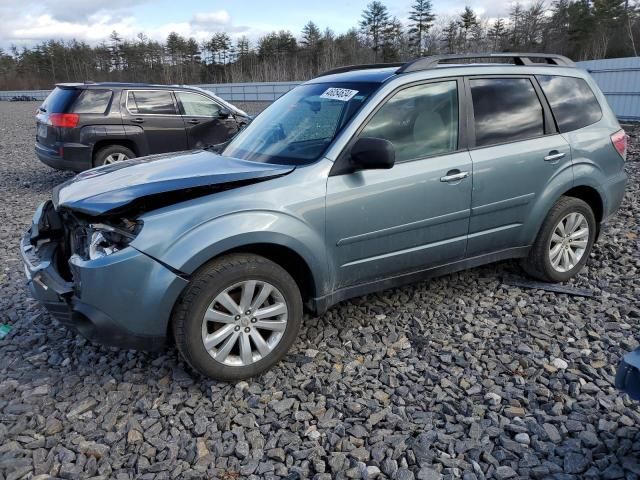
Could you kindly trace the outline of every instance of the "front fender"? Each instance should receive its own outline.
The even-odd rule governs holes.
[[[321,233],[299,219],[283,213],[265,210],[239,212],[219,217],[198,225],[173,240],[169,248],[156,258],[175,269],[189,275],[212,258],[231,250],[257,244],[273,244],[291,249],[303,258],[312,274],[318,295],[324,293],[330,286],[325,246]]]

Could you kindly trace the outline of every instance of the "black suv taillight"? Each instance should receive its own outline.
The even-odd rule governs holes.
[[[64,128],[74,128],[78,125],[79,121],[79,115],[74,113],[53,113],[49,115],[49,122],[52,126]]]

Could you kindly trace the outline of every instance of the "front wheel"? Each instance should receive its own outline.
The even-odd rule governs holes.
[[[522,263],[524,270],[533,277],[546,282],[563,282],[574,276],[583,268],[586,263],[595,240],[597,226],[593,211],[587,203],[574,197],[561,197],[552,208],[548,214],[541,228],[537,238],[527,258]]]
[[[195,370],[208,377],[228,381],[233,381],[254,376],[269,368],[283,357],[296,339],[301,323],[303,311],[300,292],[294,280],[282,267],[261,256],[245,254],[233,254],[214,260],[197,273],[176,307],[172,320],[173,330],[177,347],[184,358]]]

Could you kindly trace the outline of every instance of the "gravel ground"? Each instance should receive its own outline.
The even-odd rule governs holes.
[[[615,366],[623,353],[637,347],[640,330],[639,223],[640,129],[635,130],[634,149],[627,165],[631,180],[622,210],[605,231],[588,265],[574,284],[595,291],[593,299],[511,287],[501,283],[504,275],[522,275],[515,262],[505,262],[342,303],[320,318],[307,318],[298,342],[288,359],[255,380],[231,385],[192,376],[173,348],[154,354],[112,349],[93,345],[55,323],[34,301],[27,298],[17,243],[37,204],[49,197],[51,188],[71,175],[52,171],[38,162],[32,152],[34,103],[0,103],[0,287],[0,322],[12,325],[11,335],[0,341],[0,478],[102,478],[337,479],[346,478],[441,479],[577,478],[640,479],[640,406],[612,388]]]

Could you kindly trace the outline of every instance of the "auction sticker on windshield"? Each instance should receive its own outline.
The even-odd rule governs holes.
[[[353,90],[349,89],[332,87],[327,89],[319,98],[324,98],[343,101],[348,101],[352,99],[358,92],[357,90]]]

